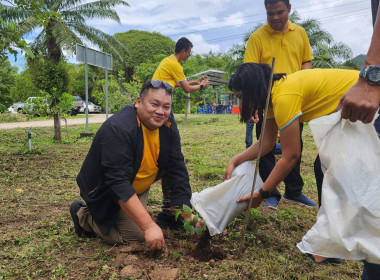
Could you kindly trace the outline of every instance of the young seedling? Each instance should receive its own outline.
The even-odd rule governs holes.
[[[175,217],[176,222],[178,218],[180,214],[181,214],[183,218],[192,217],[188,220],[184,222],[184,228],[187,233],[191,235],[195,234],[200,237],[202,234],[202,228],[198,227],[195,226],[199,220],[199,215],[197,214],[193,214],[193,209],[191,208],[187,205],[183,204],[182,209],[177,210]]]

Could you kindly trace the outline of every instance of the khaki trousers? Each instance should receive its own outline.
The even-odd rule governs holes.
[[[87,207],[82,207],[78,210],[77,215],[79,219],[80,226],[85,230],[89,232],[94,232],[100,237],[107,242],[114,243],[125,243],[131,241],[138,241],[142,242],[145,240],[143,231],[139,228],[137,224],[132,220],[120,209],[115,223],[107,235],[103,235],[96,224],[91,215]],[[149,189],[138,196],[145,209],[147,209],[147,203],[148,199]]]

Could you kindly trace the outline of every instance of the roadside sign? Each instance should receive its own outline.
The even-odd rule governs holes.
[[[87,67],[88,64],[105,69],[106,93],[106,119],[108,119],[108,70],[112,70],[112,55],[93,49],[87,47],[76,43],[76,59],[77,61],[85,63],[85,99],[86,111],[85,109],[86,115],[86,131],[83,135],[89,136],[92,134],[88,132],[88,71]]]
[[[79,44],[76,44],[76,60],[80,62],[86,63],[91,65],[103,68],[110,70],[112,70],[112,56],[109,54],[93,49],[87,47]]]

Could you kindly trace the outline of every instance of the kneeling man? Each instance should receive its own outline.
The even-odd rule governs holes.
[[[70,211],[74,224],[76,235],[90,237],[98,236],[106,241],[114,243],[124,243],[130,241],[145,241],[148,247],[152,249],[160,249],[164,247],[165,243],[162,231],[152,219],[146,209],[150,186],[164,174],[167,178],[170,190],[170,205],[175,208],[186,204],[190,206],[191,190],[188,174],[181,149],[180,138],[176,124],[170,115],[172,100],[172,88],[168,83],[157,80],[152,80],[143,85],[135,104],[127,106],[108,119],[97,132],[77,178],[80,194],[84,201],[76,200],[70,205]],[[184,220],[192,218],[186,216]]]

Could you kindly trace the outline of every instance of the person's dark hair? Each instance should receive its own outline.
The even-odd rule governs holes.
[[[265,108],[269,80],[271,72],[271,68],[268,64],[250,63],[244,63],[239,66],[229,80],[228,85],[230,90],[242,91],[241,117],[240,122],[247,122],[254,114],[257,109],[260,115]],[[279,74],[274,74],[273,81],[282,79],[287,74],[281,73]]]
[[[278,2],[283,2],[288,8],[289,6],[289,0],[264,0],[264,6],[267,7],[267,5],[272,5],[277,3]]]
[[[175,46],[175,53],[179,53],[183,50],[187,51],[189,48],[190,46],[192,49],[193,45],[192,42],[188,39],[184,37],[181,37],[177,42]]]
[[[169,83],[161,81],[162,80],[151,80],[144,83],[140,91],[139,96],[143,101],[149,89],[157,89],[161,88],[166,90],[166,92],[168,95],[172,95],[172,87]]]

